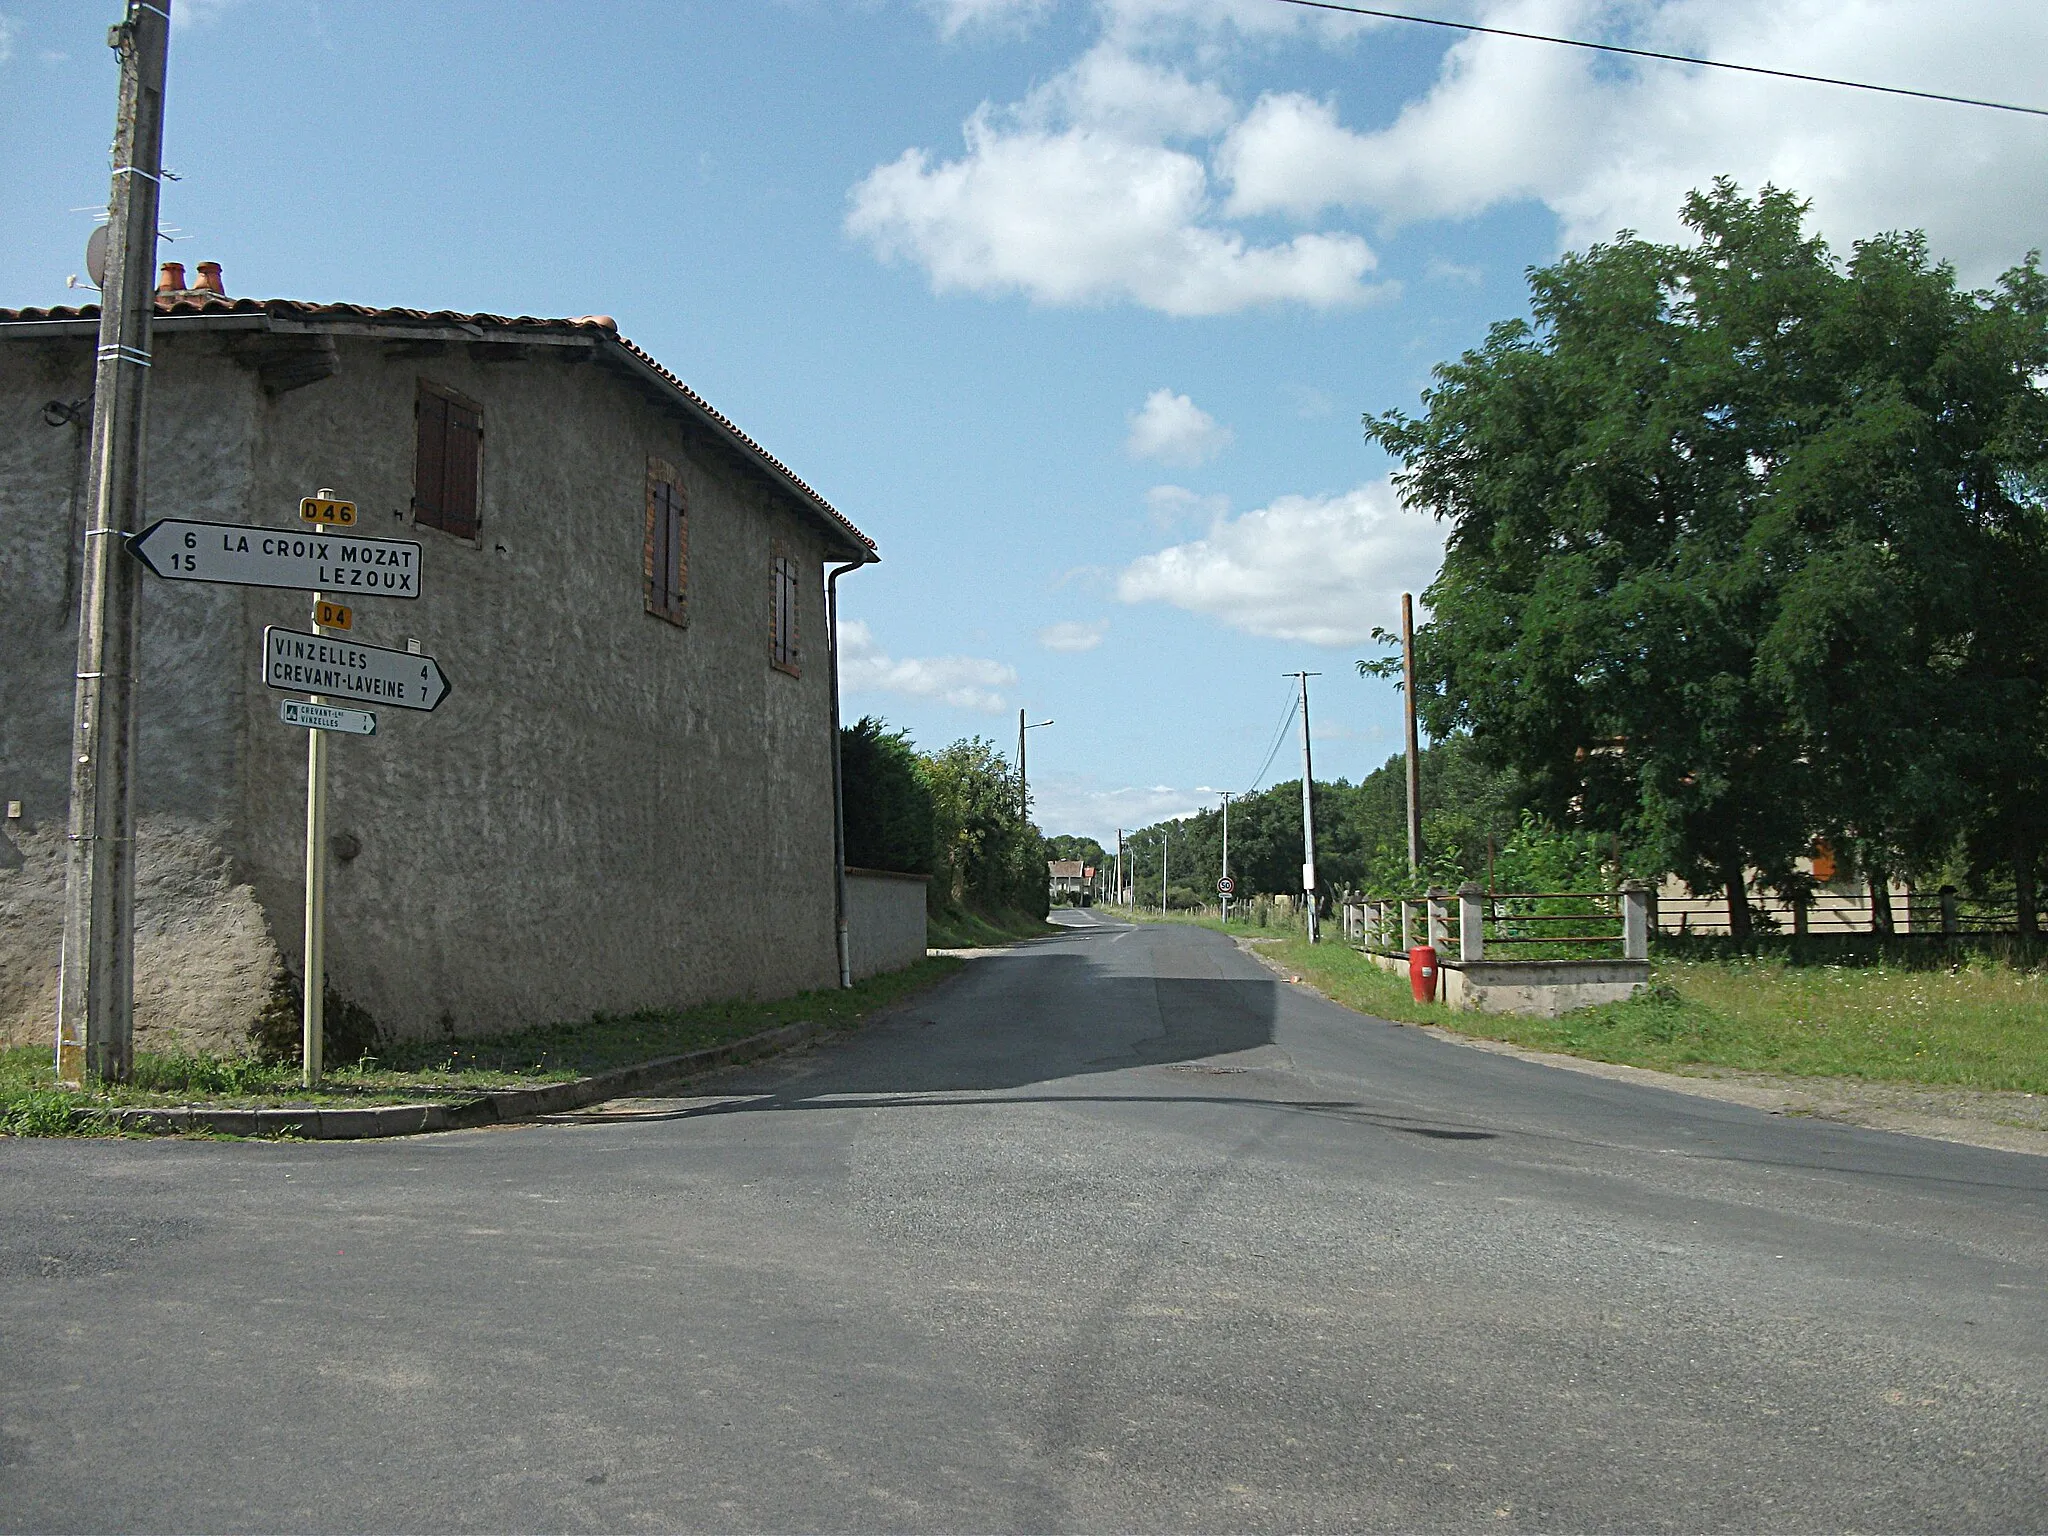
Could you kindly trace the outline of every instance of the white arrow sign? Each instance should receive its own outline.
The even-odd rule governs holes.
[[[167,579],[414,599],[420,595],[421,544],[411,541],[351,537],[316,531],[279,530],[162,518],[128,540],[128,550],[156,575]]]
[[[268,626],[264,630],[264,682],[272,688],[344,698],[352,702],[387,704],[407,709],[431,711],[448,695],[451,685],[434,658],[360,644],[351,641]]]
[[[280,706],[280,717],[283,723],[312,729],[373,736],[376,732],[376,715],[371,711],[314,704],[307,701],[293,699],[283,701]]]

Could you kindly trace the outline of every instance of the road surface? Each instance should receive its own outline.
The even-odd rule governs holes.
[[[887,1022],[619,1118],[367,1143],[0,1142],[0,1528],[12,1530],[1215,1530],[2015,1531],[2048,1529],[2048,1160],[1779,1117],[1471,1050],[1346,1012],[1276,979],[1212,932],[1118,925],[1078,912],[1069,933],[985,960]]]

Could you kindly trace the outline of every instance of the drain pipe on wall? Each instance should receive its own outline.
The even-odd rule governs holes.
[[[828,572],[826,585],[828,654],[830,659],[831,747],[834,816],[836,948],[841,989],[852,987],[849,934],[844,791],[842,770],[839,659],[837,633],[836,583],[840,576],[869,562],[853,561],[834,567]]]

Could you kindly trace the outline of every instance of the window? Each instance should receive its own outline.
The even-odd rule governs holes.
[[[797,564],[794,558],[778,550],[772,558],[771,641],[771,664],[776,668],[797,676],[799,659],[797,618],[798,608],[798,587]]]
[[[481,407],[448,389],[420,379],[416,401],[417,446],[413,506],[414,522],[469,539],[477,537],[480,522],[479,509]]]
[[[688,622],[685,595],[688,567],[686,506],[675,469],[663,460],[649,459],[644,552],[645,610],[679,626]]]

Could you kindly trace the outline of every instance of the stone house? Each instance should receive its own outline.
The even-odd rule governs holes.
[[[420,541],[420,598],[356,600],[353,639],[437,657],[454,690],[432,715],[385,708],[374,737],[335,737],[329,756],[327,973],[330,990],[398,1038],[484,1032],[726,996],[776,996],[836,982],[831,667],[824,568],[875,561],[874,545],[801,479],[602,318],[543,319],[233,298],[176,284],[158,297],[148,415],[147,515],[296,529],[299,499],[327,486],[361,508],[355,533]],[[138,782],[137,1048],[236,1048],[283,1007],[296,1023],[304,860],[305,732],[279,722],[280,700],[258,677],[263,627],[310,628],[308,594],[143,577]],[[51,1039],[59,964],[71,714],[97,310],[0,309],[0,800],[0,1039]]]

